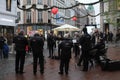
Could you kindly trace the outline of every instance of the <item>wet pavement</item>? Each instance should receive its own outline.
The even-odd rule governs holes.
[[[24,69],[25,73],[23,75],[17,74],[15,74],[14,67],[15,69],[14,65],[15,61],[15,56],[14,54],[10,54],[8,59],[4,59],[0,60],[0,80],[120,80],[120,71],[111,71],[113,72],[107,71],[102,71],[100,66],[96,65],[93,66],[95,67],[90,68],[88,72],[85,72],[81,71],[82,67],[83,66],[79,67],[76,64],[76,60],[74,59],[74,55],[73,53],[72,58],[70,62],[70,67],[69,74],[67,75],[63,74],[65,75],[60,75],[58,74],[59,70],[59,60],[52,59],[48,58],[48,51],[46,47],[46,45],[44,49],[45,61],[45,72],[42,76],[39,72],[39,68],[38,67],[38,71],[36,76],[33,75],[32,62],[32,55],[30,54],[29,53],[26,57],[25,67]],[[107,55],[110,59],[115,60],[120,60],[120,47],[116,46],[112,44],[109,44],[108,47],[109,47],[108,50]],[[57,49],[55,49],[55,54],[57,54]]]

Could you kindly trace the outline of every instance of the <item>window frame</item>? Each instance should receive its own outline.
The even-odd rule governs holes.
[[[29,9],[26,13],[26,21],[27,23],[31,23],[31,11]]]
[[[13,0],[6,0],[6,9],[7,11],[11,11],[11,6],[12,2],[11,1]]]
[[[42,22],[42,11],[38,11],[38,22]]]

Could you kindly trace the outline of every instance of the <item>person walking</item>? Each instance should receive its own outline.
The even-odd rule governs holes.
[[[60,63],[59,70],[60,70],[59,74],[62,74],[60,75],[64,74],[64,71],[63,71],[65,67],[65,71],[66,75],[68,74],[69,66],[69,64],[71,56],[71,48],[73,47],[73,43],[69,38],[68,40],[68,36],[66,39],[62,41],[59,45],[60,51]]]
[[[18,35],[14,37],[13,42],[14,43],[15,43],[16,56],[15,63],[15,69],[16,73],[24,74],[23,73],[25,72],[23,72],[25,60],[26,50],[25,49],[28,44],[28,41],[26,37],[24,37],[24,33],[22,30]]]
[[[32,49],[33,55],[33,71],[34,75],[36,75],[37,69],[38,60],[39,58],[40,69],[40,73],[43,74],[44,72],[44,60],[43,51],[44,41],[42,37],[38,34],[36,33],[33,38],[30,39],[30,45]]]

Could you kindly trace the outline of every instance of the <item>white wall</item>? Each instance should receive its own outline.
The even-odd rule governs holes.
[[[11,11],[6,11],[6,0],[0,0],[0,25],[12,26],[16,26],[15,21],[15,20],[17,16],[17,6],[16,8],[17,4],[16,6],[16,0],[11,0]]]

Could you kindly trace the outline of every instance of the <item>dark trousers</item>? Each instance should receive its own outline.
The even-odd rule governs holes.
[[[44,71],[44,56],[39,54],[42,54],[40,53],[33,53],[33,72],[36,73],[37,71],[37,67],[38,61],[39,59],[39,66],[40,64],[39,68],[40,66],[40,72],[43,73]]]
[[[60,67],[59,68],[61,73],[63,73],[63,72],[65,68],[65,73],[68,74],[69,66],[70,59],[61,59],[60,62]]]
[[[88,71],[89,59],[90,61],[89,57],[90,59],[89,55],[89,51],[87,50],[82,50],[82,54],[83,64],[83,71]]]
[[[61,53],[60,55],[61,50],[58,44],[58,55],[59,59],[60,57]]]
[[[80,49],[78,45],[74,45],[74,47],[75,57],[77,57],[80,53]]]
[[[53,57],[53,45],[49,45],[48,49],[49,47],[49,57]]]
[[[3,54],[4,58],[8,58],[8,53],[4,53],[3,51]]]
[[[83,62],[84,55],[81,54],[79,60],[77,64],[79,66],[81,66],[82,60]],[[92,66],[93,66],[93,61],[90,56],[89,59],[88,59]]]
[[[80,66],[83,60],[83,54],[81,54],[79,59],[78,64]]]
[[[4,58],[3,57],[3,49],[0,49],[0,59]]]
[[[6,60],[8,57],[8,53],[10,52],[6,51],[3,51],[3,56]]]
[[[26,51],[16,51],[16,55],[15,66],[15,71],[17,72],[21,71],[19,72],[23,72],[24,65],[25,61],[25,57]]]

